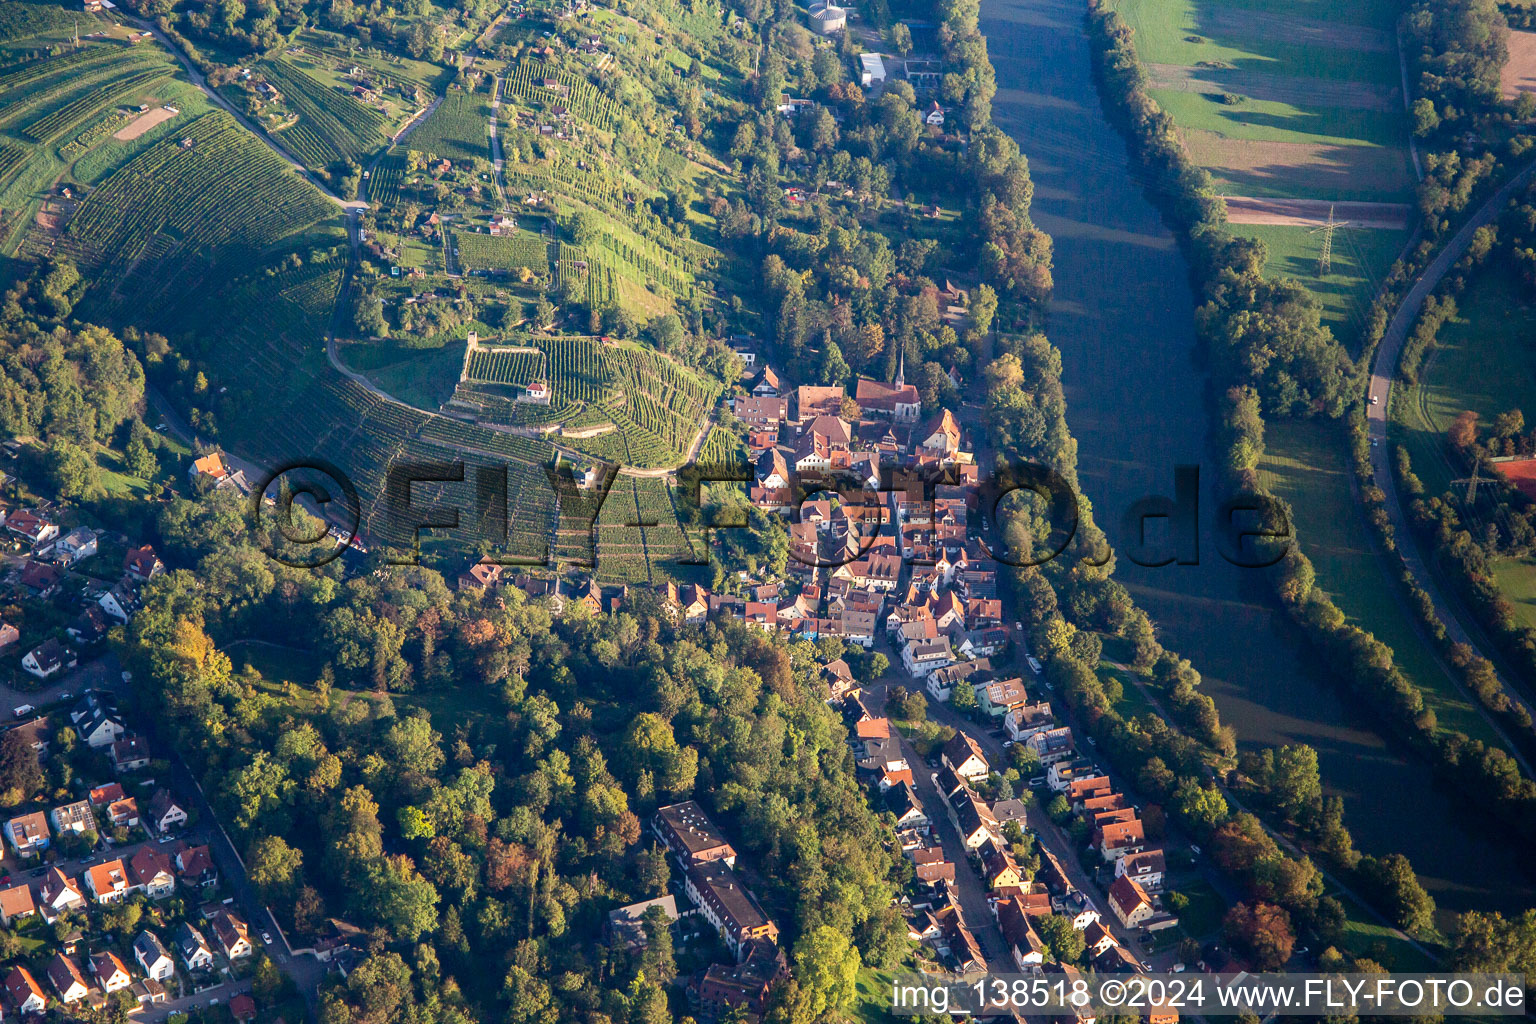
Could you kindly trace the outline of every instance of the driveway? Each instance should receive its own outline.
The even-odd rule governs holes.
[[[86,688],[119,689],[123,686],[121,678],[121,666],[115,654],[110,653],[73,669],[37,690],[19,689],[0,679],[0,714],[8,713],[10,709],[28,703],[41,710],[59,702],[65,692],[77,698]],[[7,720],[6,725],[15,724],[32,719],[33,714]]]

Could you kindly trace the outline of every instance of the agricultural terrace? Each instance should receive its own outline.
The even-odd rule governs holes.
[[[563,69],[549,67],[541,63],[523,62],[508,69],[502,80],[503,100],[547,111],[557,106],[567,109],[574,116],[601,130],[610,130],[614,125],[615,105],[612,99],[587,80]]]
[[[1392,405],[1391,440],[1407,447],[1413,469],[1430,495],[1439,496],[1452,489],[1452,481],[1467,478],[1466,467],[1453,455],[1446,432],[1463,411],[1476,413],[1483,438],[1498,414],[1519,408],[1528,426],[1536,421],[1536,312],[1507,273],[1497,270],[1478,275],[1458,301],[1458,315],[1440,327],[1438,342],[1421,369],[1419,385],[1402,392]],[[1536,562],[1507,559],[1494,565],[1500,589],[1516,606],[1526,624],[1536,626]],[[1465,528],[1480,536],[1492,511],[1484,501],[1471,510],[1456,502]]]
[[[166,53],[148,42],[133,47],[119,42],[87,43],[75,48],[71,41],[52,54],[25,46],[0,48],[0,53],[18,61],[0,75],[0,211],[0,251],[15,252],[55,182],[88,183],[99,173],[101,162],[92,151],[101,147],[117,154],[134,146],[106,144],[109,137],[132,121],[140,108],[179,100],[186,87],[172,78],[177,66]],[[39,222],[47,232],[55,229],[60,218],[52,209]],[[33,244],[46,250],[50,243],[44,239]]]
[[[134,159],[90,192],[69,224],[65,244],[93,282],[85,304],[91,316],[132,312],[147,327],[157,306],[199,286],[203,280],[243,264],[282,239],[336,214],[332,204],[225,114],[215,112],[193,121],[178,138],[165,140]]]
[[[463,271],[510,272],[525,268],[537,271],[541,275],[547,274],[549,261],[548,246],[541,235],[525,230],[518,230],[513,234],[492,235],[488,233],[455,230],[453,234],[459,263]]]
[[[276,134],[280,143],[313,170],[324,171],[332,162],[349,159],[364,164],[364,159],[385,144],[390,126],[386,113],[355,98],[338,82],[320,80],[305,69],[317,67],[313,62],[297,58],[270,60],[259,65],[259,70],[281,94],[284,104],[298,119]]]
[[[439,107],[404,141],[410,150],[443,159],[457,161],[490,160],[487,132],[491,109],[488,95],[483,92],[467,92],[458,88],[450,88]]]
[[[532,406],[523,418],[562,423],[561,444],[600,458],[640,468],[674,465],[683,460],[718,399],[721,388],[655,351],[633,344],[606,344],[587,337],[532,338],[520,348],[478,349],[470,353],[463,382],[473,391],[479,385],[523,387],[534,379],[548,379],[553,393],[551,406]],[[473,394],[460,396],[473,402]]]

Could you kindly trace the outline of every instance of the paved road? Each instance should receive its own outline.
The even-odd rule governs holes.
[[[1386,505],[1397,541],[1397,549],[1416,584],[1429,595],[1436,615],[1454,642],[1467,644],[1493,663],[1497,672],[1503,658],[1474,640],[1453,609],[1424,562],[1399,494],[1390,461],[1387,430],[1393,393],[1392,385],[1407,336],[1427,297],[1467,249],[1477,229],[1491,222],[1508,202],[1536,173],[1536,162],[1527,165],[1489,199],[1461,227],[1410,288],[1390,322],[1375,354],[1368,395],[1378,403],[1367,407],[1372,466],[1376,481],[1386,495]],[[1501,723],[1494,719],[1474,696],[1467,692],[1453,673],[1458,688],[1504,741],[1529,777],[1533,770],[1520,748],[1511,742]],[[1509,680],[1504,672],[1498,672],[1499,685],[1507,696],[1536,717],[1536,708]]]

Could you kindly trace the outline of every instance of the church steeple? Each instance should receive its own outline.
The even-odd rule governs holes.
[[[894,383],[898,389],[905,387],[904,374],[904,368],[905,346],[904,344],[899,354],[898,371]]]

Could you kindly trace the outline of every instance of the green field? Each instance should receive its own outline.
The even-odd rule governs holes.
[[[1424,363],[1419,387],[1399,392],[1392,406],[1392,441],[1406,445],[1414,471],[1431,495],[1444,494],[1454,479],[1465,479],[1464,468],[1455,461],[1444,440],[1446,431],[1462,411],[1473,410],[1484,428],[1500,413],[1520,408],[1528,423],[1536,422],[1536,313],[1511,276],[1493,271],[1478,278],[1457,301],[1459,314],[1440,329],[1437,345]],[[1536,562],[1505,560],[1495,566],[1500,588],[1515,604],[1517,615],[1525,625],[1536,627]]]
[[[1355,354],[1376,292],[1408,239],[1406,232],[1340,229],[1336,231],[1329,275],[1320,278],[1317,273],[1322,233],[1302,226],[1232,225],[1235,233],[1263,240],[1268,250],[1267,274],[1295,278],[1316,295],[1324,307],[1324,321]]]
[[[1148,73],[1149,92],[1178,124],[1193,158],[1207,167],[1229,194],[1409,202],[1415,178],[1407,156],[1408,126],[1393,35],[1397,8],[1384,0],[1350,0],[1336,4],[1266,0],[1215,3],[1204,0],[1112,0],[1136,33],[1136,47]]]
[[[487,136],[488,119],[491,113],[488,94],[482,93],[467,93],[457,88],[449,90],[443,101],[429,118],[416,129],[403,144],[411,150],[454,161],[489,160],[490,152]]]
[[[1432,649],[1421,639],[1407,609],[1398,599],[1398,583],[1385,572],[1385,563],[1375,554],[1351,489],[1350,472],[1343,450],[1343,438],[1330,426],[1309,421],[1277,421],[1267,426],[1266,455],[1261,464],[1261,484],[1291,504],[1302,548],[1316,567],[1317,586],[1327,593],[1351,621],[1393,649],[1399,669],[1421,689],[1427,705],[1435,711],[1441,727],[1457,730],[1491,744],[1498,744],[1496,734],[1441,667]]]
[[[479,270],[495,270],[508,271],[520,268],[533,269],[542,275],[548,273],[548,245],[540,235],[526,230],[518,230],[515,234],[494,236],[487,233],[458,231],[453,232],[459,263],[464,271]]]

